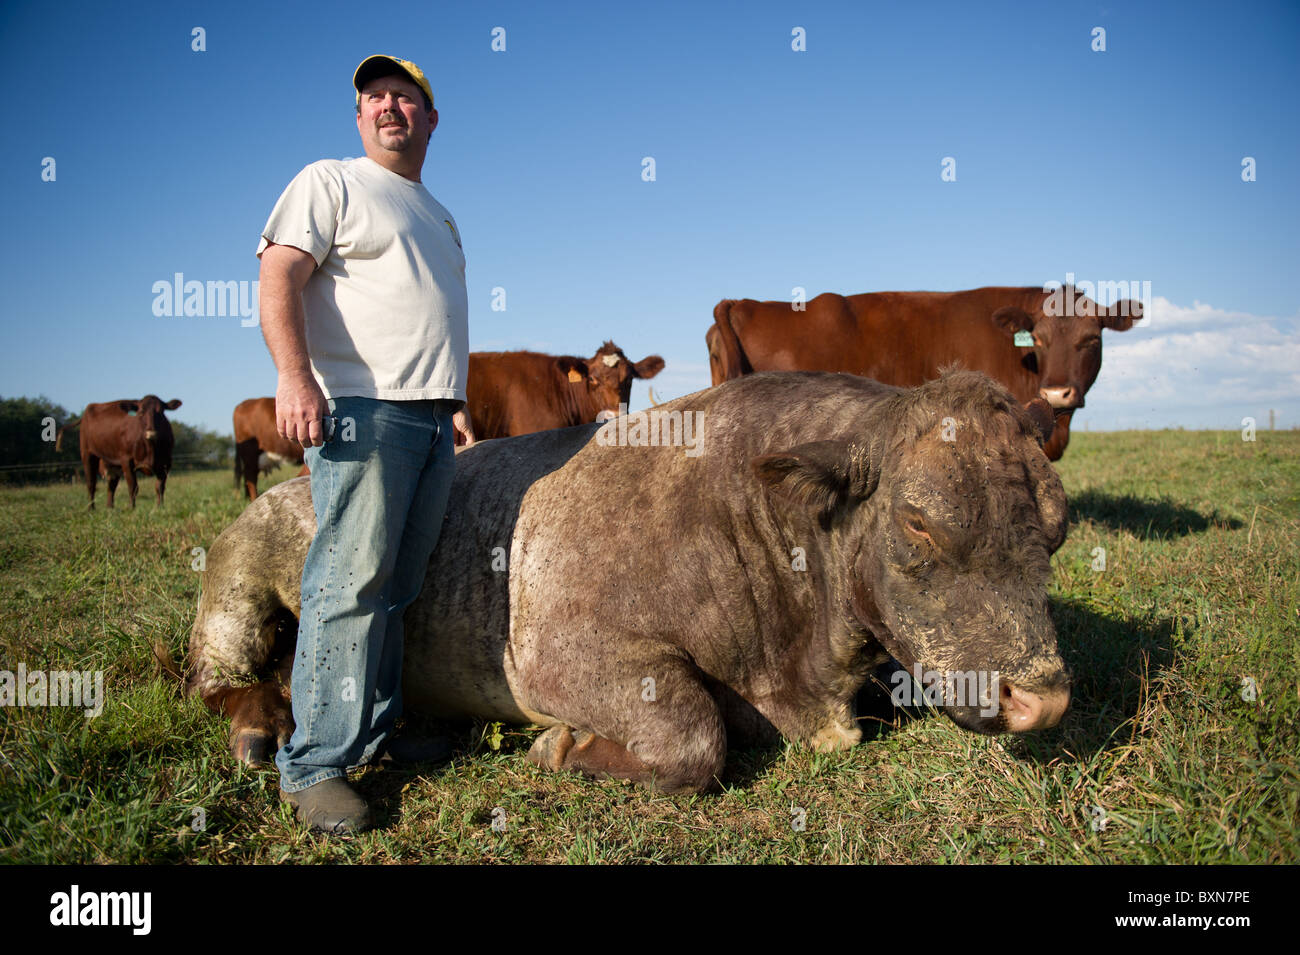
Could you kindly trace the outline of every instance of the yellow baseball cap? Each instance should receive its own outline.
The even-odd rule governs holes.
[[[359,106],[360,93],[365,84],[376,77],[400,73],[405,73],[424,93],[428,98],[431,109],[434,99],[430,85],[423,71],[413,62],[384,55],[374,55],[363,60],[354,73],[353,83],[357,91],[356,101]]]

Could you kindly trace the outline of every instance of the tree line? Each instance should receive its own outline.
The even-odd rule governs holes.
[[[71,412],[44,396],[34,397],[0,398],[0,484],[22,484],[81,479],[80,438],[78,429],[74,426],[65,432],[62,450],[55,451],[56,432],[71,419],[79,417],[79,412]],[[232,466],[233,462],[233,436],[201,430],[169,418],[175,439],[173,471],[195,468]]]

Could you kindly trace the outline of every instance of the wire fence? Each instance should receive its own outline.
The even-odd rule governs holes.
[[[0,475],[62,469],[71,470],[79,470],[83,467],[81,460],[68,460],[70,461],[52,462],[36,464],[6,465],[0,465]],[[179,462],[204,462],[214,467],[225,467],[230,465],[231,461],[222,461],[209,454],[190,454],[173,456],[173,465]]]

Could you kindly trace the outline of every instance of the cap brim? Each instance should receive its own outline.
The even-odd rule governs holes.
[[[415,82],[414,78],[397,61],[390,57],[382,55],[370,56],[360,64],[354,74],[354,86],[358,93],[363,89],[364,85],[376,77],[397,74],[406,76]]]

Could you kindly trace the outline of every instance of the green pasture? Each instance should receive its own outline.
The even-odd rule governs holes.
[[[932,711],[893,711],[882,695],[863,713],[865,741],[849,753],[818,754],[794,745],[730,753],[721,794],[668,797],[616,782],[539,772],[523,759],[535,730],[482,724],[449,726],[459,746],[452,764],[427,770],[365,769],[354,781],[376,810],[378,830],[348,839],[309,834],[278,799],[278,774],[236,766],[226,748],[227,726],[160,672],[151,647],[160,640],[178,662],[185,651],[200,586],[193,548],[208,547],[244,506],[227,470],[178,473],[169,481],[165,508],[154,508],[152,479],[143,479],[138,508],[117,507],[86,512],[84,487],[73,484],[0,488],[0,670],[102,670],[107,704],[95,719],[65,707],[0,708],[0,861],[13,863],[536,862],[809,862],[1296,863],[1300,851],[1300,432],[1261,432],[1252,444],[1234,432],[1076,432],[1060,469],[1072,506],[1069,538],[1053,560],[1052,605],[1062,651],[1075,676],[1072,708],[1057,729],[1021,737],[973,736]]]

